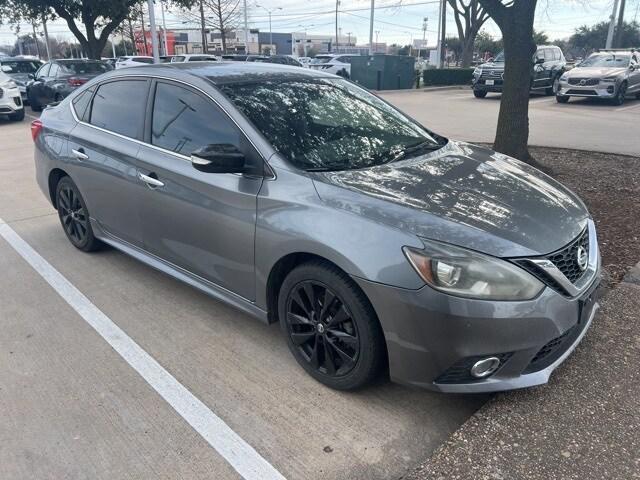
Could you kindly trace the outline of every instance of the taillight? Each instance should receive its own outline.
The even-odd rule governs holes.
[[[76,77],[71,77],[66,81],[72,86],[80,86],[87,82],[87,79],[80,78]]]
[[[31,122],[31,133],[33,141],[35,142],[37,138],[43,127],[43,123],[38,119],[37,119]]]

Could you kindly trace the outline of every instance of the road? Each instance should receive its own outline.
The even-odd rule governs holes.
[[[301,479],[396,479],[425,458],[486,399],[482,397],[455,397],[404,388],[385,381],[358,393],[340,393],[323,387],[305,374],[292,358],[276,325],[266,326],[229,307],[114,250],[85,254],[74,249],[64,237],[55,212],[36,186],[29,122],[15,123],[0,121],[0,364],[0,478],[28,480],[75,478],[106,479],[227,479],[242,478],[238,472],[263,460],[274,478]],[[231,434],[237,435],[243,448],[232,442]],[[244,478],[266,478],[261,473]]]
[[[607,152],[640,156],[640,100],[630,99],[622,106],[616,106],[587,99],[572,98],[568,104],[558,104],[553,97],[532,95],[530,101],[530,144],[535,145]],[[490,94],[484,99],[476,99],[469,89],[428,91],[418,90],[382,93],[382,97],[434,131],[448,137],[471,142],[494,142],[500,102],[500,94]]]

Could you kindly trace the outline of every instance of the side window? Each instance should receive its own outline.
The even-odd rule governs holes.
[[[46,77],[48,75],[51,64],[50,63],[46,63],[37,71],[35,77],[38,78]]]
[[[90,123],[98,127],[133,138],[140,138],[142,129],[146,107],[148,84],[147,80],[123,80],[105,83],[99,86],[93,100],[90,115]]]
[[[73,107],[75,111],[78,118],[82,121],[86,121],[88,115],[88,111],[87,107],[95,90],[93,87],[86,90],[80,94],[72,100]]]
[[[240,133],[230,119],[209,100],[190,90],[174,85],[158,82],[154,101],[152,121],[151,140],[152,144],[183,155],[188,156],[194,151],[209,144],[229,144],[240,147]]]
[[[550,62],[554,60],[554,55],[552,49],[547,48],[545,49],[544,50],[544,54],[545,62]]]
[[[48,75],[50,77],[56,77],[60,69],[59,65],[57,64],[52,64]]]
[[[554,48],[553,50],[552,48],[553,56],[553,60],[556,61],[560,61],[561,59],[561,53],[559,49]]]

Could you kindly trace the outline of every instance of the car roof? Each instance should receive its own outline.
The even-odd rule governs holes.
[[[220,61],[218,62],[190,62],[169,63],[140,66],[130,70],[126,69],[114,70],[104,74],[99,77],[105,79],[115,76],[135,76],[146,75],[162,77],[184,81],[188,81],[188,77],[197,77],[216,85],[222,85],[232,83],[273,80],[284,80],[318,78],[336,78],[335,75],[316,70],[306,69],[294,66],[269,63]]]

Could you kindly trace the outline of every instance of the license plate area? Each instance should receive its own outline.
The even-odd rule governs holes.
[[[495,81],[493,80],[486,80],[485,83],[487,85],[494,85]]]

